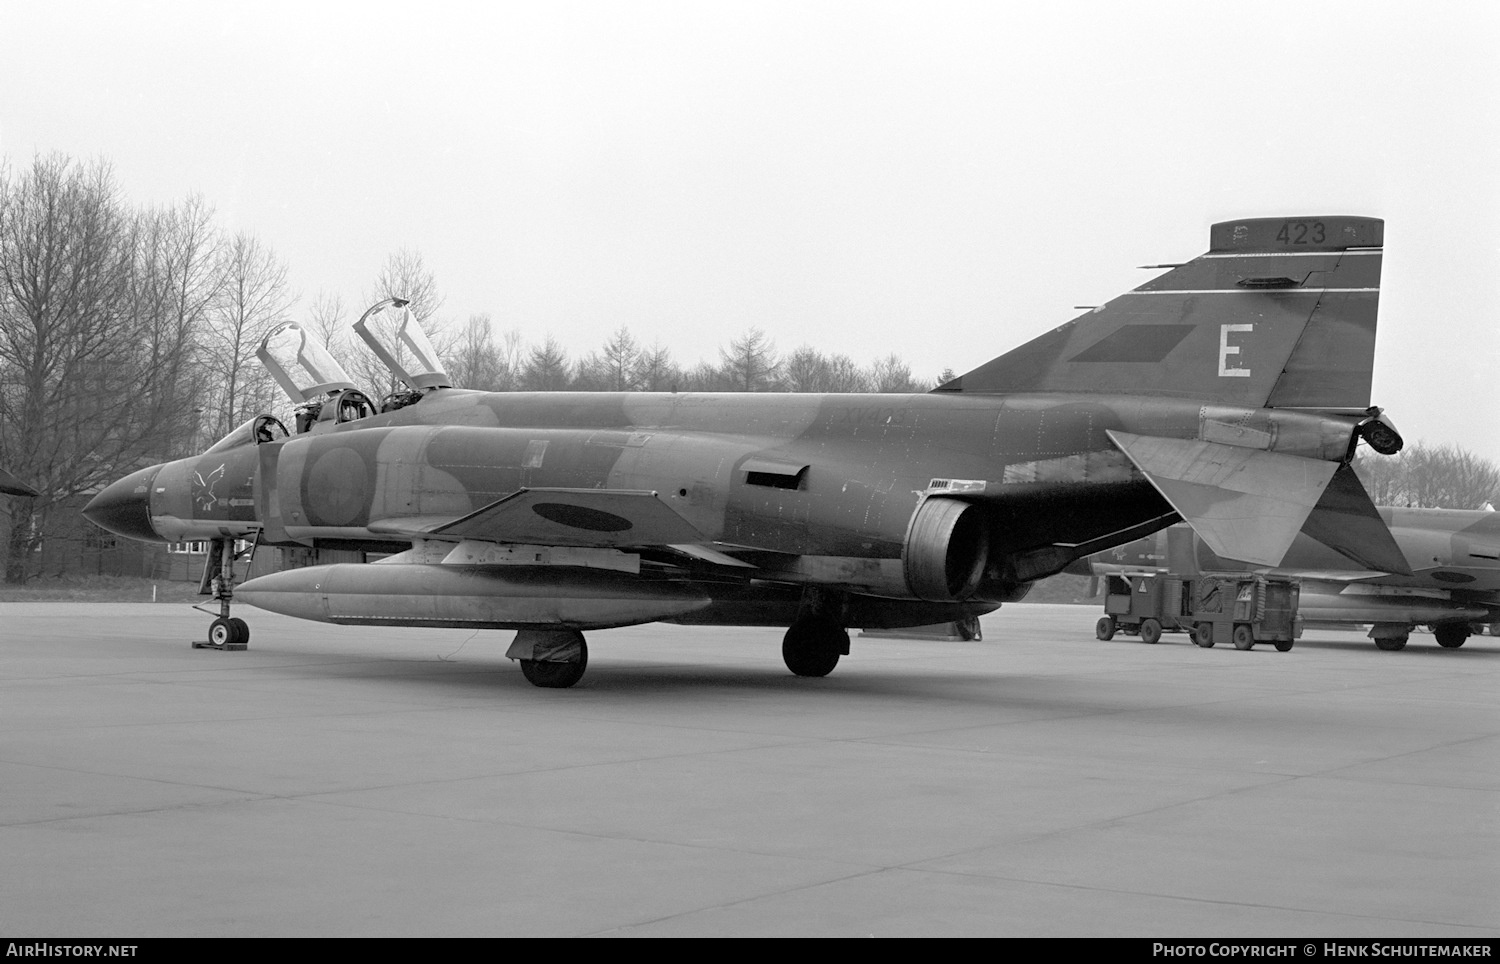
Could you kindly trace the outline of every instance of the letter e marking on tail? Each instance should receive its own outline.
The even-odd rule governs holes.
[[[1252,374],[1248,368],[1234,367],[1228,367],[1229,355],[1240,355],[1241,349],[1238,345],[1229,345],[1229,333],[1234,332],[1249,332],[1254,330],[1254,324],[1221,324],[1218,375],[1224,377],[1248,377]]]

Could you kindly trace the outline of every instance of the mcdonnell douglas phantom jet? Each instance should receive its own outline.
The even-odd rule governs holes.
[[[402,301],[376,305],[354,327],[407,387],[374,405],[294,322],[272,331],[258,354],[299,406],[294,432],[268,414],[251,420],[201,455],[145,468],[109,486],[83,510],[92,521],[122,536],[155,541],[214,540],[202,586],[220,603],[210,640],[244,645],[250,630],[229,608],[234,597],[269,611],[340,624],[517,629],[507,652],[536,686],[570,687],[585,673],[588,651],[582,631],[650,622],[786,626],[782,657],[797,676],[826,676],[849,650],[848,627],[889,628],[971,619],[1024,596],[1032,582],[1088,555],[1187,520],[1217,554],[1274,566],[1301,530],[1361,565],[1397,573],[1407,565],[1349,465],[1361,440],[1383,455],[1400,450],[1400,435],[1369,401],[1384,223],[1356,216],[1233,220],[1212,226],[1208,252],[1109,302],[923,395],[488,393],[455,389]],[[319,565],[255,577],[235,588],[236,543],[393,553],[373,563]]]

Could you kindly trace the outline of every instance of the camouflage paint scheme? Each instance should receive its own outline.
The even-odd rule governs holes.
[[[1383,228],[1378,219],[1334,217],[1232,221],[1213,226],[1210,252],[925,395],[486,393],[436,387],[411,406],[263,444],[227,439],[208,453],[143,470],[112,485],[85,511],[94,522],[130,537],[168,541],[257,536],[264,544],[366,549],[400,554],[370,566],[324,566],[254,578],[239,593],[253,604],[328,621],[580,629],[647,621],[790,625],[788,647],[806,625],[890,627],[969,617],[1023,596],[1031,582],[1095,551],[1134,540],[1187,517],[1212,543],[1276,561],[1302,526],[1319,520],[1353,535],[1330,543],[1349,555],[1389,562],[1395,547],[1347,464],[1377,410],[1368,411]]]

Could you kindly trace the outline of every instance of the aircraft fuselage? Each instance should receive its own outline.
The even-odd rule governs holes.
[[[934,494],[987,506],[992,551],[1012,554],[1055,544],[1080,545],[1140,526],[1158,527],[1174,520],[1171,508],[1105,433],[1109,430],[1192,440],[1229,426],[1263,433],[1267,450],[1321,460],[1337,459],[1350,448],[1353,418],[1234,408],[1150,397],[1027,395],[771,395],[488,393],[444,389],[405,409],[282,441],[212,452],[151,468],[115,483],[98,501],[138,520],[136,535],[167,541],[249,536],[259,530],[265,543],[401,548],[411,540],[391,523],[456,519],[525,488],[649,490],[710,542],[744,549],[808,557],[900,558],[917,505]]]

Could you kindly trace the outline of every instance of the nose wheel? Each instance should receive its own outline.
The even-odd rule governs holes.
[[[250,634],[249,627],[243,619],[236,617],[221,617],[211,622],[207,647],[218,649],[235,649],[242,650],[247,648]]]
[[[234,651],[247,649],[251,631],[244,619],[229,615],[235,581],[233,564],[240,555],[248,555],[247,568],[252,561],[256,543],[237,554],[233,539],[212,539],[199,592],[211,596],[218,605],[218,615],[210,625],[207,641],[194,641],[192,647]],[[209,611],[200,606],[194,606],[201,611]]]

